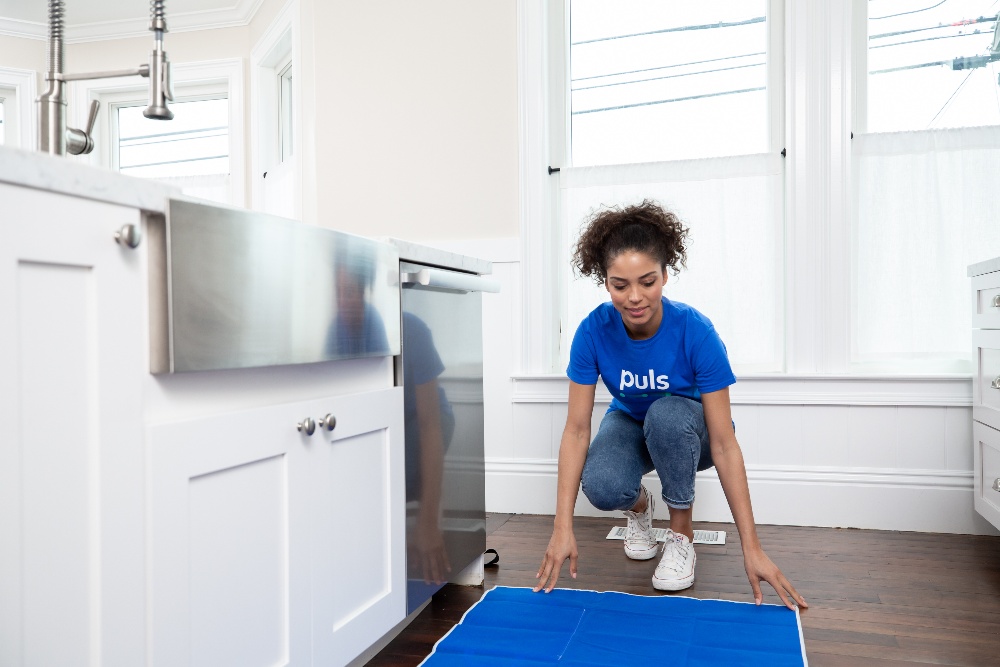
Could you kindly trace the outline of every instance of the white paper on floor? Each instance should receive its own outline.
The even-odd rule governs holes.
[[[726,531],[714,531],[694,530],[694,544],[724,545],[726,542]],[[626,533],[626,526],[617,526],[612,529],[606,539],[619,539],[624,540]],[[664,542],[666,538],[666,529],[660,528],[653,528],[652,531],[658,542]]]

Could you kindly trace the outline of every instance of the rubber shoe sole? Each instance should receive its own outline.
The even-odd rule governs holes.
[[[635,560],[649,560],[656,556],[659,550],[659,545],[654,542],[654,545],[646,549],[633,549],[626,545],[625,546],[625,553],[628,558]]]
[[[683,590],[692,586],[695,578],[694,573],[694,567],[696,564],[696,555],[692,554],[692,570],[690,575],[684,578],[672,579],[661,579],[656,577],[655,572],[652,578],[652,584],[654,589],[664,591],[676,591]]]

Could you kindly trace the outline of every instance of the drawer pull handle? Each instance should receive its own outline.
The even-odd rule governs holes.
[[[990,387],[994,389],[1000,389],[1000,376],[998,376],[992,380]]]
[[[304,433],[309,436],[313,435],[316,429],[316,422],[311,418],[306,417],[302,422],[297,423],[297,430],[302,433]]]
[[[1000,294],[998,294],[993,297],[992,304],[992,306],[995,307],[1000,308]]]
[[[994,491],[1000,492],[1000,478],[997,478],[994,482],[992,487]]]
[[[337,421],[335,417],[331,414],[327,414],[323,418],[319,420],[319,426],[323,429],[328,431],[332,431],[335,429]]]

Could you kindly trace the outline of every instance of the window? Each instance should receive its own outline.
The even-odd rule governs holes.
[[[1000,71],[1000,35],[997,31],[997,3],[992,0],[949,0],[941,3],[930,0],[872,0],[868,5],[867,28],[867,132],[883,132],[994,125],[1000,124],[1000,92],[998,82]]]
[[[292,218],[301,217],[301,187],[297,130],[301,125],[298,100],[300,91],[294,80],[298,55],[298,3],[291,0],[279,13],[251,51],[251,98],[254,103],[252,140],[251,144],[253,153],[252,204],[256,210]]]
[[[611,2],[604,0],[573,0],[570,21],[572,156],[574,166],[632,163],[762,153],[768,150],[768,118],[767,75],[768,40],[766,0],[737,0],[683,3],[654,0]]]
[[[552,309],[560,314],[559,337],[550,370],[564,370],[575,329],[588,312],[608,298],[606,290],[570,272],[570,253],[583,221],[596,209],[655,199],[678,214],[692,230],[687,269],[667,282],[666,296],[692,305],[713,320],[739,372],[783,370],[784,266],[783,255],[784,167],[781,155],[781,6],[779,2],[723,0],[694,3],[642,1],[571,0],[562,9],[569,15],[550,17],[550,78],[564,81],[564,105],[550,99],[550,163],[562,169],[549,181],[556,228],[550,241],[558,256],[551,282],[562,296]]]
[[[243,123],[242,60],[235,59],[198,63],[173,63],[171,69],[175,99],[169,105],[174,114],[173,121],[148,120],[141,114],[147,103],[147,83],[138,77],[89,80],[70,83],[69,126],[84,127],[89,99],[99,99],[102,104],[95,130],[95,151],[89,156],[80,156],[96,164],[133,176],[167,181],[189,195],[236,206],[244,206]]]
[[[972,368],[966,265],[1000,254],[994,203],[995,175],[1000,172],[1000,59],[997,28],[998,4],[990,0],[872,0],[854,4],[865,19],[866,33],[855,74],[859,92],[856,126],[867,131],[857,133],[853,142],[854,220],[851,232],[851,312],[850,361],[853,369],[877,372],[970,372]]]
[[[293,106],[292,85],[293,79],[291,62],[289,61],[281,70],[278,75],[279,81],[279,115],[281,154],[281,161],[284,162],[290,158],[293,152]]]
[[[33,148],[37,143],[36,129],[36,112],[34,104],[36,97],[36,75],[35,71],[10,68],[0,66],[0,145],[28,149]]]

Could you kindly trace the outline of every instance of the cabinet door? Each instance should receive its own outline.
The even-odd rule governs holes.
[[[303,477],[310,448],[319,445],[297,429],[297,422],[316,415],[317,406],[304,402],[259,408],[149,427],[150,488],[151,664],[166,667],[185,665],[225,666],[306,665],[310,662],[309,631],[310,607],[308,573],[307,479]]]
[[[310,442],[310,521],[313,538],[311,571],[312,577],[314,661],[316,665],[343,665],[360,654],[405,618],[405,501],[403,403],[402,387],[332,399],[329,412],[337,418],[336,428],[331,432],[324,431],[322,440]]]
[[[0,220],[0,665],[142,664],[144,653],[143,439],[141,389],[146,367],[144,246],[134,250],[114,243],[114,233],[124,224],[140,224],[139,211],[40,191],[0,184],[4,213]]]
[[[340,665],[354,658],[404,618],[403,472],[402,388],[299,402],[150,427],[152,652],[154,665]],[[333,432],[318,426],[312,437],[295,428],[306,416],[318,421],[330,413],[338,420]]]
[[[976,511],[996,527],[1000,529],[1000,431],[978,422],[973,422],[974,442],[974,504]]]

